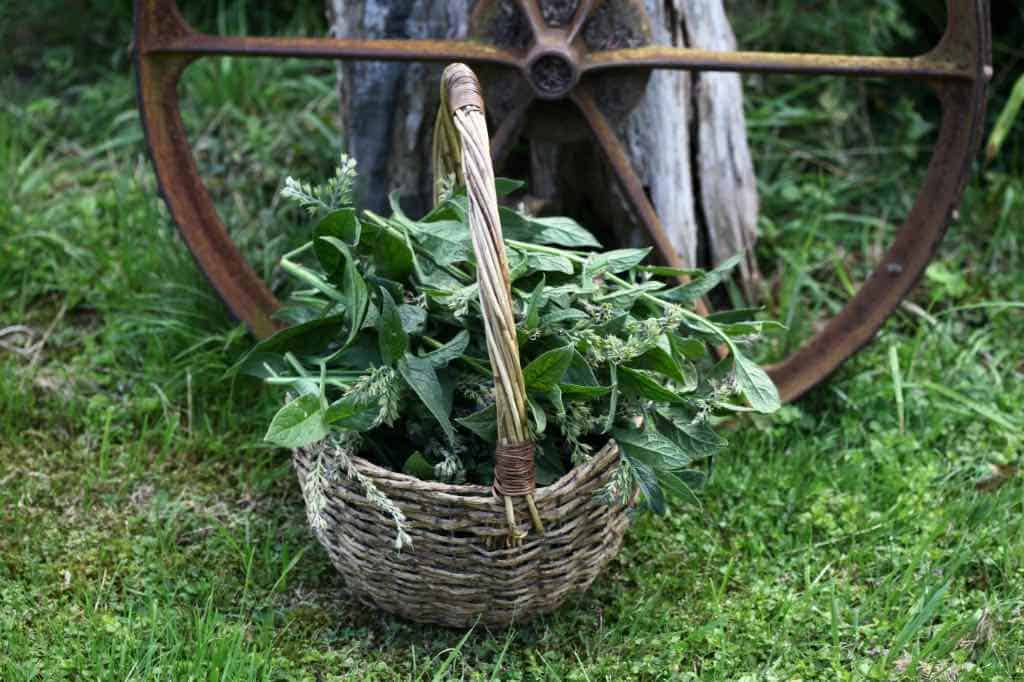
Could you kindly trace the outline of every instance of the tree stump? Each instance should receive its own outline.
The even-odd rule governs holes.
[[[619,132],[675,249],[688,264],[716,264],[738,252],[753,249],[759,200],[746,135],[740,78],[737,74],[656,70],[651,73],[641,102],[618,122]],[[441,68],[437,65],[370,62],[340,62],[338,80],[348,151],[360,164],[364,205],[375,211],[384,210],[389,192],[398,191],[411,214],[426,211],[431,201],[430,150]],[[531,109],[522,131],[528,145],[516,164],[517,175],[529,174],[532,207],[581,215],[590,226],[608,225],[619,245],[641,245],[648,242],[591,138],[564,139],[544,133],[544,111]],[[374,38],[464,38],[470,34],[475,0],[327,0],[333,35]],[[645,42],[723,50],[736,49],[736,43],[721,0],[605,0],[593,14],[583,33],[619,30],[609,17],[618,4],[646,10]],[[546,22],[556,26],[572,17],[577,0],[548,0],[541,5]],[[499,0],[491,11],[511,16],[500,39],[511,46],[530,38],[516,33],[515,2]],[[752,256],[742,264],[746,282],[754,272]],[[494,80],[484,70],[484,89]],[[501,115],[500,107],[491,107],[491,115]]]

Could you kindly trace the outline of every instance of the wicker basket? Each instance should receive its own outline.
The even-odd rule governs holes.
[[[627,509],[598,499],[595,493],[610,480],[619,459],[614,441],[553,484],[534,491],[532,444],[528,443],[524,388],[516,340],[508,272],[502,241],[483,105],[477,79],[465,65],[451,65],[442,79],[442,109],[435,137],[435,162],[453,159],[468,188],[471,225],[489,353],[495,381],[498,435],[494,487],[433,483],[378,467],[357,457],[350,457],[351,468],[368,480],[402,512],[411,544],[398,552],[390,542],[396,520],[369,499],[356,477],[340,475],[327,486],[321,504],[323,525],[316,533],[353,595],[363,603],[416,621],[463,627],[478,623],[494,626],[506,626],[556,609],[570,593],[586,590],[621,545],[628,522]],[[294,460],[303,492],[307,491],[306,479],[320,451],[314,448],[295,451]]]

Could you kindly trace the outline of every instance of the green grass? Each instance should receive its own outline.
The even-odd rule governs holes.
[[[910,304],[889,320],[875,342],[824,385],[773,419],[743,421],[729,427],[730,452],[718,461],[701,505],[638,521],[621,554],[590,590],[553,615],[508,631],[458,631],[415,625],[356,606],[306,527],[301,497],[286,455],[258,442],[278,398],[254,383],[225,383],[222,372],[251,341],[227,316],[172,229],[154,190],[123,59],[102,64],[91,50],[52,49],[32,76],[0,83],[0,250],[0,384],[0,679],[569,679],[879,679],[1011,680],[1024,678],[1024,490],[1019,475],[989,493],[975,489],[995,465],[1020,463],[1022,446],[1024,295],[1020,227],[1024,222],[1024,182],[1011,138],[999,164],[976,174],[952,231]],[[881,108],[886,91],[813,81],[802,90],[766,80],[748,80],[748,109],[765,210],[763,259],[771,312],[791,322],[774,350],[789,348],[808,328],[803,312],[838,306],[907,207],[928,139],[928,102],[909,98]],[[192,98],[185,114],[217,203],[253,261],[267,274],[301,222],[272,199],[284,174],[315,176],[330,168],[338,147],[330,66],[237,61],[196,65],[187,80]],[[238,32],[265,20],[230,5],[197,20]],[[883,52],[902,34],[882,31],[877,44],[854,42],[851,48]],[[298,12],[289,32],[313,31],[308,7]]]

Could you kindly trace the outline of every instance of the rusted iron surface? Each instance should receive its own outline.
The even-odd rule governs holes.
[[[380,39],[372,40],[294,37],[256,37],[214,36],[198,33],[191,33],[147,50],[146,55],[172,54],[198,56],[251,56],[392,61],[457,62],[486,63],[519,67],[521,56],[484,44],[466,41],[411,39]]]
[[[894,241],[872,274],[856,294],[822,330],[784,361],[769,370],[784,400],[795,399],[833,372],[839,365],[871,340],[882,324],[914,286],[932,257],[956,211],[981,138],[988,81],[992,74],[990,32],[987,1],[979,0],[949,0],[947,30],[939,45],[932,53],[959,65],[971,78],[937,79],[929,81],[943,105],[941,127],[924,183],[906,220],[897,233]]]
[[[764,52],[721,52],[692,48],[682,48],[663,46],[649,46],[592,53],[587,56],[582,65],[583,74],[588,74],[619,68],[665,68],[698,71],[733,71],[740,72],[838,75],[843,76],[971,80],[973,76],[968,65],[944,61],[932,55],[908,58]]]
[[[135,0],[135,57],[139,107],[161,192],[192,253],[230,309],[260,337],[278,328],[270,316],[279,305],[265,284],[240,255],[200,179],[179,113],[177,85],[181,73],[195,58],[220,55],[445,62],[460,61],[513,74],[505,86],[511,103],[491,145],[499,162],[519,134],[528,128],[532,101],[550,108],[542,125],[585,126],[590,129],[664,262],[680,265],[615,131],[615,122],[632,104],[618,110],[600,96],[602,83],[613,92],[624,92],[632,85],[641,94],[649,69],[658,68],[918,79],[930,83],[943,106],[942,123],[925,182],[908,217],[877,269],[838,315],[800,349],[770,371],[784,399],[792,400],[819,382],[868,341],[912,287],[931,258],[958,203],[980,139],[991,57],[987,0],[948,0],[948,29],[937,47],[923,56],[908,58],[750,52],[721,52],[647,45],[643,39],[645,18],[638,0],[580,0],[570,20],[547,21],[543,0],[517,0],[511,7],[494,0],[481,0],[474,15],[507,23],[489,41],[405,40],[361,40],[357,38],[293,38],[212,36],[195,31],[184,22],[173,0]],[[594,40],[592,28],[599,19],[622,31],[624,46]]]

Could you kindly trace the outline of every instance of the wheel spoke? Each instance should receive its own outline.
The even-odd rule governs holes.
[[[580,87],[573,91],[572,98],[587,121],[597,141],[634,209],[643,223],[658,252],[667,265],[678,268],[694,267],[694,264],[686,263],[672,243],[647,195],[624,146],[605,115],[600,110],[592,96],[586,87]],[[697,302],[698,313],[707,314],[708,309],[703,300]]]
[[[567,32],[566,42],[567,46],[572,44],[590,16],[596,7],[596,0],[579,0],[579,4],[570,26]]]
[[[517,4],[524,14],[530,26],[532,34],[535,40],[548,29],[544,20],[538,0],[517,0]]]
[[[142,51],[143,56],[166,54],[190,56],[219,55],[312,58],[325,58],[358,60],[406,61],[488,63],[518,68],[521,60],[516,54],[485,44],[466,41],[409,39],[379,39],[373,40],[306,37],[251,37],[217,36],[193,33]]]
[[[826,74],[856,77],[878,77],[953,80],[974,80],[975,72],[967,67],[930,55],[908,58],[825,54],[730,51],[720,51],[662,46],[650,46],[590,53],[585,59],[582,69],[584,73],[621,68],[664,68],[697,71],[720,71],[803,74]]]

